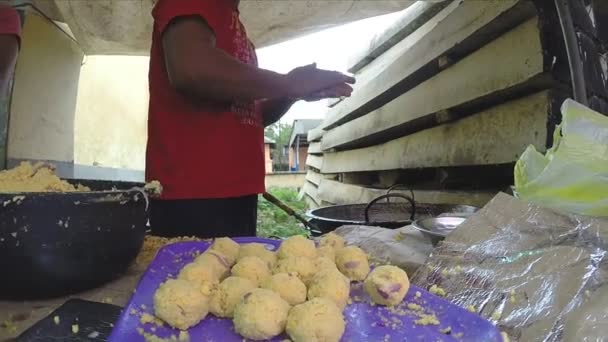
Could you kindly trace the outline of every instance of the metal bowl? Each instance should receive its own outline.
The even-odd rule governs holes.
[[[466,217],[460,216],[441,216],[443,217],[429,218],[415,221],[412,225],[414,228],[422,232],[426,236],[430,238],[433,245],[435,245],[442,240],[461,224],[466,220]]]
[[[70,294],[96,287],[116,278],[124,272],[142,247],[148,215],[147,195],[141,188],[130,188],[132,184],[85,181],[80,183],[90,186],[94,191],[87,192],[55,193],[0,193],[0,267],[5,275],[0,283],[0,298],[13,300],[28,299],[42,299]],[[123,190],[100,191],[112,188]]]

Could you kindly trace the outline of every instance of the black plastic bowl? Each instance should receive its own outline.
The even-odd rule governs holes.
[[[77,182],[95,189],[124,189],[120,190],[62,193],[0,193],[0,269],[3,274],[0,283],[0,298],[14,300],[50,298],[74,293],[96,287],[116,278],[124,272],[140,251],[145,234],[148,214],[148,199],[142,188],[133,188],[134,183],[115,183],[98,181]]]

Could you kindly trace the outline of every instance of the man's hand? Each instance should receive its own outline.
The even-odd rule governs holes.
[[[350,96],[353,90],[350,84],[355,84],[355,79],[351,77],[338,72],[318,69],[315,64],[305,66],[296,68],[287,74],[290,97],[297,99],[303,99],[309,101],[314,101],[326,98],[334,98],[346,96]]]

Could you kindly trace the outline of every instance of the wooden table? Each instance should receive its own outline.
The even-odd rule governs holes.
[[[146,268],[134,263],[123,276],[101,287],[81,293],[49,300],[35,301],[20,301],[16,302],[4,301],[0,301],[0,341],[6,341],[18,336],[24,331],[48,315],[68,300],[74,298],[78,298],[91,301],[104,302],[124,307],[127,303],[141,276]]]

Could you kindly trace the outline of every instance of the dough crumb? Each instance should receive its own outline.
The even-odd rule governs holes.
[[[415,324],[424,326],[431,325],[439,325],[440,323],[436,316],[433,314],[419,314],[420,318],[419,320],[414,321]]]
[[[407,308],[411,310],[418,311],[422,310],[422,307],[420,305],[413,303],[408,303],[407,306]]]
[[[477,313],[477,311],[475,307],[476,306],[471,305],[470,304],[467,308],[468,311],[473,313]]]
[[[449,325],[447,328],[441,329],[439,331],[444,334],[451,334],[451,328]]]
[[[420,291],[416,291],[415,293],[415,297],[418,298],[420,298],[422,295]]]
[[[446,294],[445,290],[438,286],[434,284],[431,287],[429,290],[430,293],[438,296],[445,297],[446,295]]]
[[[180,342],[188,342],[190,341],[190,337],[187,331],[180,331],[179,336],[178,338]]]

